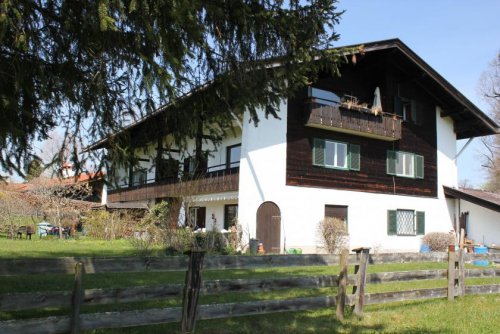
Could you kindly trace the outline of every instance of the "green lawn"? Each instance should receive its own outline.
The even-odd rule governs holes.
[[[448,303],[445,299],[410,302],[404,302],[366,307],[364,317],[359,319],[351,315],[341,322],[336,319],[334,310],[330,309],[296,312],[288,312],[258,316],[231,318],[201,321],[197,322],[196,333],[224,334],[235,333],[274,333],[278,334],[323,333],[399,333],[407,334],[428,333],[455,333],[480,334],[497,333],[500,326],[500,295],[487,295],[483,296],[467,296]],[[90,331],[86,333],[180,333],[178,324],[163,325],[109,330]]]
[[[0,237],[0,258],[33,258],[56,257],[79,257],[86,256],[91,257],[134,256],[138,255],[138,251],[129,241],[124,239],[111,241],[101,240],[95,240],[87,238],[73,239],[62,239],[51,237],[53,236],[40,238],[33,234],[32,240],[22,239],[7,239],[4,237]],[[153,248],[153,255],[158,256],[164,255],[160,247]]]
[[[343,322],[337,321],[331,309],[297,312],[285,312],[271,315],[222,319],[197,322],[197,333],[471,333],[496,333],[500,325],[500,295],[484,296],[467,296],[451,302],[442,299],[416,302],[393,303],[385,305],[367,306],[365,317],[361,320],[349,315]],[[9,240],[0,238],[0,258],[75,256],[137,256],[137,250],[126,240],[115,241],[40,239],[36,237],[32,240]],[[113,288],[144,285],[157,285],[184,282],[185,271],[173,272],[156,272],[84,275],[84,288]],[[218,270],[205,270],[202,275],[204,280],[247,278],[253,279],[310,275],[338,275],[339,266],[312,266],[306,267],[270,268]],[[73,283],[73,275],[55,274],[45,275],[27,275],[15,277],[0,277],[0,293],[14,292],[71,290]],[[200,303],[206,304],[330,295],[336,295],[336,287],[317,289],[289,289],[271,292],[227,294],[200,297]],[[164,300],[82,307],[82,312],[93,312],[112,311],[181,306],[180,297]],[[407,290],[425,288],[446,287],[446,279],[436,280],[401,282],[367,285],[367,293]],[[367,271],[372,272],[447,269],[447,263],[398,263],[394,264],[370,265]],[[0,320],[66,315],[70,312],[65,308],[14,312],[0,312]],[[180,326],[172,324],[123,329],[93,331],[89,333],[176,333]],[[467,279],[466,284],[500,284],[500,278]],[[155,255],[163,255],[160,248],[155,248]]]

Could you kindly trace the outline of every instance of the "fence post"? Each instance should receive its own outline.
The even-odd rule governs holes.
[[[82,282],[83,270],[83,262],[78,262],[75,266],[75,277],[71,301],[71,309],[70,332],[71,334],[75,334],[80,333],[80,311],[81,305],[83,301],[83,293],[84,295]]]
[[[181,327],[182,333],[190,333],[194,332],[197,313],[199,293],[201,284],[201,270],[203,265],[203,261],[205,253],[204,251],[197,251],[193,250],[190,254],[189,265],[186,275],[183,299]]]
[[[458,281],[458,295],[460,296],[464,296],[465,294],[465,276],[464,255],[464,251],[465,250],[461,249],[459,250],[458,267],[459,274]]]
[[[370,248],[360,248],[352,250],[356,252],[359,263],[355,268],[355,274],[357,274],[357,285],[353,289],[353,293],[355,293],[355,297],[354,314],[359,317],[363,316],[364,299],[364,295],[366,280],[366,273],[368,264],[369,256],[369,252]]]
[[[340,256],[340,273],[338,279],[338,292],[336,300],[336,313],[337,319],[341,320],[344,319],[344,316],[346,297],[347,278],[348,272],[348,259],[349,253],[348,249],[343,249]]]
[[[455,290],[455,247],[454,245],[450,245],[448,251],[448,298],[449,302],[454,300]]]

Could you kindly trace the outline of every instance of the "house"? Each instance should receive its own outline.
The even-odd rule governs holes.
[[[453,188],[444,186],[445,197],[454,199],[457,216],[461,218],[457,221],[458,225],[457,230],[462,228],[464,229],[466,238],[472,240],[474,244],[493,245],[500,245],[500,194],[475,189]]]
[[[234,122],[231,131],[216,145],[203,143],[203,151],[207,153],[203,171],[197,178],[187,177],[195,168],[192,157],[196,149],[196,139],[186,137],[187,149],[181,150],[175,145],[175,138],[166,133],[160,138],[147,138],[150,127],[158,126],[161,114],[167,107],[125,129],[132,140],[137,163],[128,169],[118,165],[112,166],[115,177],[107,195],[108,202],[152,202],[164,199],[182,198],[188,209],[179,209],[179,215],[187,214],[187,224],[221,231],[238,221],[250,237],[260,239],[266,252],[282,252],[289,248],[300,248],[305,252],[317,252],[317,223],[328,216],[341,218],[348,227],[350,247],[362,246],[371,247],[373,251],[418,251],[423,233],[435,231],[448,232],[454,228],[458,213],[456,201],[445,196],[444,187],[457,187],[456,140],[499,133],[498,125],[483,113],[401,41],[393,39],[364,44],[364,53],[355,63],[341,66],[341,77],[323,75],[313,84],[280,103],[279,118],[265,118],[263,112],[257,127],[250,121],[248,112]],[[108,137],[89,147],[93,149],[107,148]]]

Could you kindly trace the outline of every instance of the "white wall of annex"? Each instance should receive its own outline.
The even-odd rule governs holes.
[[[489,245],[493,244],[500,245],[500,213],[483,207],[464,200],[460,200],[460,208],[461,212],[469,212],[469,219],[467,229],[467,238],[474,240],[474,244],[484,244]]]

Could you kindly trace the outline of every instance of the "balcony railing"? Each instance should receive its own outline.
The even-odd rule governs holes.
[[[316,99],[311,99],[306,102],[306,125],[324,129],[384,140],[393,141],[401,139],[401,125],[402,121],[400,117],[390,114],[381,113],[377,115],[371,112],[369,108],[355,107],[349,109],[346,105],[340,104],[332,106],[319,103]]]
[[[237,191],[239,183],[239,166],[228,168],[220,168],[227,165],[221,165],[219,166],[213,166],[207,169],[207,172],[201,175],[179,175],[179,177],[172,177],[159,180],[152,179],[144,180],[141,182],[137,182],[131,185],[123,184],[108,191],[108,200],[111,202],[120,202],[135,201],[159,198],[172,197],[180,197],[232,191]]]

